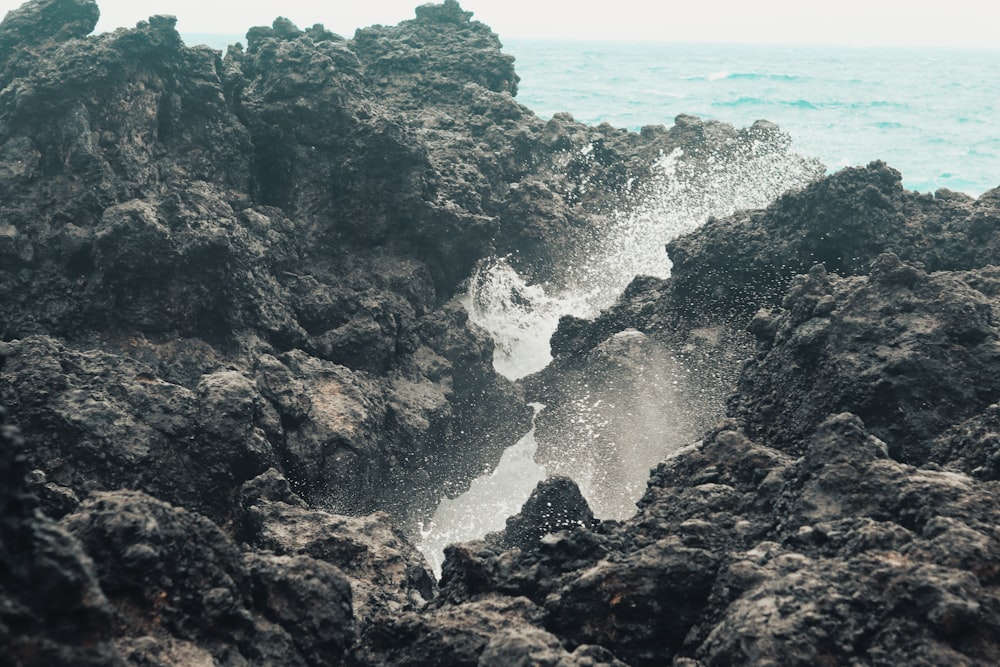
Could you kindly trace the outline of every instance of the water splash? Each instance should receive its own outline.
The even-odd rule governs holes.
[[[711,216],[722,217],[739,209],[764,207],[788,189],[804,185],[822,174],[823,166],[788,152],[789,139],[772,127],[754,127],[714,149],[687,156],[680,148],[658,157],[650,177],[628,205],[611,215],[582,251],[571,255],[587,259],[569,267],[552,284],[571,286],[556,290],[545,284],[529,284],[502,257],[485,260],[476,268],[463,301],[471,320],[489,332],[495,341],[494,366],[511,380],[542,370],[551,360],[549,341],[563,315],[591,318],[614,303],[635,275],[669,276],[670,263],[663,248],[668,241],[703,224]],[[687,373],[668,355],[647,351],[642,370],[608,377],[607,389],[582,381],[578,395],[568,399],[566,421],[575,425],[558,433],[559,447],[538,455],[534,429],[508,451],[494,472],[473,482],[470,491],[454,499],[443,499],[428,527],[422,530],[420,548],[439,574],[444,548],[448,543],[481,538],[488,532],[503,529],[507,515],[515,514],[547,471],[570,474],[578,484],[598,517],[625,518],[645,488],[650,466],[668,455],[671,448],[694,433],[696,420],[677,381]],[[623,337],[614,344],[647,345],[637,339]],[[612,446],[617,465],[601,451]]]
[[[453,499],[443,498],[429,523],[420,527],[419,548],[436,574],[440,577],[444,548],[449,544],[483,538],[488,533],[504,529],[507,517],[517,514],[539,481],[546,479],[546,469],[533,461],[537,448],[534,425],[531,430],[516,443],[505,451],[497,467],[492,473],[478,478],[472,482],[468,491]],[[533,402],[536,416],[544,406]]]
[[[764,207],[788,190],[806,184],[823,173],[823,165],[788,152],[788,138],[773,128],[753,128],[739,139],[731,139],[715,149],[688,156],[679,148],[660,156],[653,166],[652,176],[638,189],[631,204],[612,213],[582,251],[572,255],[586,258],[578,264],[567,266],[555,282],[570,288],[556,290],[541,284],[529,284],[502,258],[491,258],[479,263],[463,301],[473,321],[488,331],[497,344],[493,362],[498,371],[514,380],[543,369],[551,360],[548,343],[562,315],[570,314],[589,319],[613,304],[636,275],[668,278],[671,264],[663,248],[667,242],[702,225],[709,217],[722,217],[741,209]]]
[[[547,412],[538,429],[539,448],[535,458],[550,474],[567,476],[576,481],[596,517],[625,520],[635,512],[635,503],[645,491],[650,469],[663,460],[676,448],[697,438],[703,424],[694,413],[699,411],[688,390],[689,378],[686,370],[662,344],[633,329],[617,333],[586,354],[582,369],[564,369],[560,374],[560,390],[566,398]]]
[[[544,368],[551,360],[548,344],[548,339],[556,329],[560,317],[567,312],[590,310],[585,300],[572,295],[549,296],[542,285],[530,285],[502,258],[490,258],[479,263],[470,279],[468,292],[460,299],[472,321],[489,332],[495,344],[494,366],[498,372],[510,379],[515,380]]]

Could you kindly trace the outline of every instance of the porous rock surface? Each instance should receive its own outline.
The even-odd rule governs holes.
[[[668,280],[636,279],[616,305],[591,322],[566,317],[552,341],[556,362],[529,382],[541,391],[565,378],[600,377],[606,365],[591,362],[595,351],[621,332],[642,331],[684,361],[695,387],[715,396],[721,421],[700,440],[676,451],[654,470],[637,514],[624,522],[555,536],[530,553],[468,548],[445,566],[441,593],[468,597],[470,573],[476,573],[476,591],[503,590],[524,594],[530,589],[547,610],[546,627],[574,643],[599,643],[630,664],[721,665],[748,664],[993,664],[1000,653],[994,634],[1000,624],[998,511],[996,412],[1000,343],[994,241],[1000,215],[994,190],[974,199],[945,191],[926,196],[901,189],[898,173],[881,163],[845,170],[781,198],[768,208],[713,220],[667,245],[675,269]],[[718,383],[719,340],[731,351],[734,340],[748,359],[723,370],[730,384],[728,402]]]
[[[1000,469],[996,250],[1000,195],[910,194],[884,163],[847,169],[780,198],[768,208],[719,218],[670,243],[671,279],[636,278],[616,305],[591,322],[567,316],[553,339],[554,365],[517,385],[492,371],[492,344],[452,298],[479,259],[498,252],[533,279],[561,281],[560,267],[648,181],[657,158],[681,148],[694,172],[724,151],[782,150],[780,131],[765,122],[743,130],[687,117],[637,133],[578,124],[566,113],[544,122],[515,101],[518,78],[496,35],[453,1],[419,7],[414,20],[359,30],[352,39],[278,19],[226,53],[183,44],[170,16],[91,36],[99,14],[93,0],[32,0],[0,22],[0,404],[0,654],[14,665],[839,665],[980,665],[1000,663]],[[553,450],[574,418],[576,388],[592,385],[611,397],[647,392],[648,420],[622,419],[610,405],[594,442],[644,442],[662,436],[645,427],[688,413],[669,457],[656,463],[635,514],[599,522],[570,480],[548,479],[499,535],[449,547],[438,583],[409,539],[439,497],[459,492],[529,428],[527,398],[548,403],[537,427]],[[665,372],[678,381],[666,394],[655,391]]]

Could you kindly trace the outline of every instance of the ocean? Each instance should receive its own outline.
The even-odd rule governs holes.
[[[792,136],[795,151],[821,160],[830,171],[881,159],[902,172],[905,187],[926,193],[944,188],[976,195],[1000,185],[1000,50],[865,48],[802,46],[710,45],[596,42],[519,41],[505,41],[505,50],[517,58],[515,65],[521,79],[518,100],[543,117],[569,110],[578,121],[636,129],[649,124],[671,125],[676,114],[685,113],[743,126],[761,118],[775,122]]]
[[[681,44],[515,40],[504,40],[504,50],[516,58],[515,66],[521,80],[517,99],[545,119],[558,112],[570,112],[578,121],[639,130],[643,125],[672,124],[674,116],[685,113],[744,126],[762,118],[776,123],[791,135],[796,152],[820,159],[831,171],[880,159],[901,171],[906,188],[923,192],[946,188],[975,196],[1000,185],[1000,50]],[[185,35],[187,44],[204,43],[219,49],[242,39],[239,35]]]

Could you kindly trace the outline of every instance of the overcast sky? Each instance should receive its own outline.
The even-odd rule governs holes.
[[[1000,48],[1000,4],[994,0],[953,0],[931,3],[926,0],[755,0],[721,0],[670,2],[646,0],[616,0],[598,3],[575,0],[460,0],[463,8],[474,12],[474,18],[489,24],[502,39],[533,38],[837,44],[843,45],[930,46]],[[221,33],[244,34],[248,26],[269,24],[277,15],[285,16],[302,27],[318,22],[349,38],[356,28],[377,23],[392,24],[412,17],[419,0],[98,0],[103,14],[98,31],[133,25],[152,14],[173,14],[179,18],[178,29],[184,33]],[[15,0],[0,0],[2,14],[22,4]]]

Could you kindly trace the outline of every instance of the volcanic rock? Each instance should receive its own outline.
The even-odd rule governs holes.
[[[25,478],[27,471],[23,440],[19,430],[8,422],[6,409],[0,406],[0,560],[0,643],[4,648],[5,661],[18,665],[74,664],[92,666],[123,665],[112,643],[112,609],[98,582],[94,564],[81,547],[79,541],[37,510],[38,500],[29,493]],[[0,350],[0,364],[4,357]]]
[[[91,35],[99,14],[92,0],[31,0],[0,24],[0,401],[8,410],[0,429],[0,641],[12,664],[564,665],[993,664],[1000,662],[1000,489],[997,485],[998,241],[1000,194],[910,193],[894,170],[879,161],[820,178],[816,163],[788,155],[788,137],[767,121],[743,129],[687,116],[637,132],[579,124],[567,113],[544,121],[515,101],[518,77],[497,36],[453,1],[419,7],[413,20],[359,30],[352,40],[280,18],[226,53],[184,45],[172,17],[156,17],[110,34]],[[802,186],[761,209],[715,218],[668,244],[671,277],[637,277],[616,304],[591,321],[566,317],[553,339],[554,365],[516,385],[493,371],[493,343],[455,300],[478,262],[501,255],[532,281],[558,287],[578,278],[597,241],[645,205],[669,177],[696,184],[719,170],[779,164]],[[597,478],[621,481],[613,457],[652,473],[606,521],[596,521],[578,486],[559,477],[544,483],[498,536],[448,547],[438,585],[410,540],[441,496],[459,494],[531,426],[526,397],[548,404],[538,420],[539,449],[553,469],[577,455]]]

